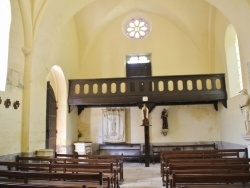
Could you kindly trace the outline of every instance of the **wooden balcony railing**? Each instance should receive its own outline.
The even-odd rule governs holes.
[[[132,106],[138,106],[144,103],[149,103],[155,105],[170,105],[193,104],[214,104],[217,111],[218,106],[217,105],[219,101],[227,108],[227,95],[225,81],[225,74],[204,74],[202,75],[191,75],[169,76],[141,77],[119,78],[95,79],[83,79],[69,80],[69,94],[68,103],[71,111],[77,105],[79,111],[87,107],[109,107]]]

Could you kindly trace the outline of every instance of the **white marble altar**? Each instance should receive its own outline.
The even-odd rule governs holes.
[[[92,154],[92,142],[76,142],[74,143],[75,147],[75,152],[76,152],[80,155]]]

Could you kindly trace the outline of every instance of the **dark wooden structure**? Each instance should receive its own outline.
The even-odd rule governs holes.
[[[69,95],[68,99],[69,111],[70,111],[77,106],[79,115],[84,108],[93,107],[111,107],[134,106],[138,106],[141,108],[143,104],[146,104],[150,112],[156,105],[176,105],[199,104],[213,104],[216,110],[218,110],[218,102],[221,102],[227,108],[227,96],[225,80],[225,74],[202,74],[200,75],[191,75],[169,76],[140,77],[120,78],[89,79],[79,79],[69,80]]]
[[[218,102],[221,102],[227,108],[227,96],[225,80],[225,74],[201,74],[199,75],[162,76],[144,76],[121,78],[86,79],[81,79],[69,80],[69,96],[68,101],[69,107],[69,111],[78,106],[78,114],[80,114],[84,108],[93,107],[111,107],[134,106],[138,106],[140,109],[145,104],[150,113],[155,106],[164,105],[176,105],[199,104],[213,104],[216,110],[218,110]],[[149,166],[150,154],[150,148],[148,134],[149,136],[149,127],[145,127],[145,162],[146,166]]]
[[[141,162],[141,144],[131,143],[108,143],[104,144],[99,144],[99,149],[95,152],[99,155],[121,155],[123,156],[123,160],[126,161],[126,160],[136,158],[140,164]]]

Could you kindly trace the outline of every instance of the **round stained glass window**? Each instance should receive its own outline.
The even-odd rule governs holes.
[[[142,39],[146,37],[149,33],[150,29],[150,27],[149,23],[144,20],[145,19],[140,18],[138,19],[132,19],[127,23],[125,27],[125,31],[126,35],[132,39]]]

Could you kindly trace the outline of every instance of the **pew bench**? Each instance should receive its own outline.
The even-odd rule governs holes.
[[[121,183],[123,179],[123,162],[117,159],[112,159],[111,157],[107,158],[109,157],[102,159],[104,158],[98,159],[100,158],[92,158],[92,157],[88,159],[84,159],[66,158],[65,160],[65,164],[69,164],[71,163],[75,164],[76,163],[80,164],[84,163],[90,165],[99,165],[100,169],[102,165],[112,165],[112,167],[111,167],[113,172],[117,174],[114,175],[116,176],[120,175],[119,176],[119,177],[120,178],[116,177],[116,180],[120,182]]]
[[[72,188],[72,185],[50,185],[46,184],[46,182],[42,184],[31,184],[33,183],[29,184],[21,183],[5,182],[0,182],[0,188]],[[87,188],[87,186],[83,185],[81,185],[77,187],[81,188]],[[99,186],[96,186],[96,188],[99,188]],[[93,188],[92,185],[91,188]]]
[[[169,167],[166,174],[166,186],[167,188],[169,183],[171,188],[175,188],[177,183],[226,183],[237,183],[241,182],[246,183],[250,182],[250,171],[249,173],[250,165],[248,164],[169,164]]]
[[[30,164],[35,163],[44,164],[43,166],[45,166],[46,162],[48,164],[80,164],[84,163],[86,164],[105,165],[103,164],[110,165],[112,162],[113,170],[116,174],[115,175],[116,177],[119,173],[120,180],[117,178],[115,179],[117,183],[119,180],[121,184],[122,180],[123,180],[123,165],[122,156],[106,156],[106,158],[101,158],[101,159],[94,157],[91,155],[90,159],[84,158],[85,159],[79,158],[69,158],[71,157],[64,158],[58,157],[60,158],[42,157],[43,158],[37,157],[22,157],[18,156],[16,157],[16,161],[21,162],[27,164],[27,163]],[[55,165],[51,166],[49,166],[53,168]],[[71,154],[67,154],[65,155],[69,155]],[[29,167],[30,169],[30,165],[29,164]],[[110,158],[115,158],[113,159]]]
[[[213,184],[223,183],[225,184],[232,183],[230,184],[237,183],[246,183],[250,182],[250,174],[248,173],[241,174],[237,173],[233,174],[234,173],[228,174],[223,173],[221,174],[178,174],[173,174],[172,179],[172,183],[170,183],[170,188],[174,188],[178,187],[176,185],[180,183],[185,183],[183,184],[190,183],[195,183],[208,184],[206,183]],[[201,187],[200,185],[199,188]],[[208,186],[211,187],[213,186]]]
[[[216,164],[226,165],[230,164],[234,165],[249,164],[250,162],[250,158],[223,158],[217,159],[219,158],[203,159],[194,159],[190,158],[192,159],[168,159],[166,160],[167,168],[165,168],[162,174],[162,179],[163,185],[168,181],[167,179],[169,176],[169,171],[171,166],[176,165],[184,165],[182,166],[189,165],[205,165],[203,164],[210,165],[218,165]],[[165,178],[166,176],[166,180],[165,182]],[[216,169],[215,172],[216,174]],[[202,170],[204,170],[203,168]]]
[[[62,161],[65,163],[34,163],[12,162],[1,162],[0,160],[0,166],[6,166],[7,171],[8,170],[14,170],[32,172],[39,172],[44,171],[50,173],[98,173],[99,171],[103,172],[103,177],[104,181],[108,182],[108,185],[112,184],[112,187],[118,187],[118,178],[116,169],[114,168],[113,167],[114,160],[103,160],[103,162],[100,161],[102,160],[89,159],[91,160],[83,159],[84,160],[78,159],[71,159],[73,160],[67,159],[71,161],[67,163],[66,159]]]
[[[248,158],[248,152],[247,148],[243,148],[245,149],[224,149],[206,150],[172,150],[160,151],[160,156],[164,155],[173,154],[197,154],[201,153],[206,154],[216,154],[218,157],[219,153],[221,156],[226,156],[234,155],[238,158]]]
[[[103,173],[103,180],[107,182],[109,186],[116,188],[119,186],[118,183],[118,179],[117,172],[113,167],[113,163],[100,163],[91,164],[81,163],[68,163],[64,164],[50,164],[51,166],[51,171],[56,173],[60,172],[65,173],[71,173],[78,174],[85,173],[83,174],[90,173],[98,173],[99,171]]]
[[[216,144],[214,143],[210,144],[182,144],[184,145],[178,144],[153,144],[152,147],[152,160],[154,164],[156,160],[156,159],[160,159],[160,155],[161,151],[169,151],[175,150],[173,151],[184,150],[202,150],[206,149],[206,150],[210,149],[211,150],[215,150],[216,148]]]
[[[83,159],[81,158],[90,159],[97,159],[98,161],[103,160],[116,160],[117,162],[113,164],[117,171],[119,175],[119,181],[122,182],[124,178],[123,177],[123,155],[96,155],[92,154],[84,155],[80,155],[76,153],[77,154],[62,154],[55,152],[55,158],[70,158]]]
[[[207,150],[193,150],[175,151],[161,151],[160,153],[160,157],[161,161],[165,159],[165,158],[169,158],[172,156],[173,159],[175,155],[177,159],[179,154],[180,158],[182,156],[180,155],[187,156],[185,155],[190,155],[190,158],[192,155],[203,154],[205,158],[206,157],[205,154],[209,157],[210,156],[214,157],[212,158],[227,157],[243,158],[248,158],[248,153],[247,148],[243,149],[225,149]]]
[[[28,184],[15,182],[6,181],[2,182],[0,181],[0,188],[38,188],[73,188],[71,187],[78,188],[105,188],[105,186],[94,184],[89,183],[85,184],[85,182],[80,182],[68,183],[64,181],[57,181],[57,182],[36,180],[30,180]],[[1,180],[1,177],[0,179]]]
[[[167,167],[166,160],[169,159],[184,159],[191,158],[195,159],[216,158],[239,158],[242,156],[246,158],[248,158],[248,153],[247,148],[243,148],[245,149],[226,149],[206,150],[178,150],[172,151],[174,150],[168,151],[161,151],[160,155],[161,163],[161,174],[163,174],[163,169]]]
[[[113,187],[117,187],[118,185],[118,178],[116,169],[114,168],[113,167],[114,160],[103,160],[103,162],[100,161],[102,160],[84,160],[72,159],[74,160],[67,159],[71,161],[69,162],[63,160],[64,163],[34,163],[12,162],[0,162],[0,166],[6,166],[6,169],[11,170],[30,171],[28,172],[37,171],[43,171],[53,173],[69,173],[67,172],[74,173],[84,173],[90,173],[102,171],[103,172],[104,180],[110,183],[111,180],[111,182]]]
[[[81,185],[91,183],[89,184],[94,184],[94,183],[99,186],[103,186],[109,188],[110,188],[110,186],[106,184],[104,186],[103,180],[103,176],[102,172],[96,173],[83,174],[81,173],[77,174],[67,173],[58,173],[38,172],[30,172],[16,171],[12,171],[0,170],[0,179],[2,182],[5,181],[4,177],[8,179],[10,182],[10,179],[14,181],[14,184],[16,179],[21,180],[26,184],[32,184],[41,183],[41,180],[47,180],[43,182],[46,185],[50,185],[55,186],[53,185],[58,185],[62,186],[63,185],[75,187]]]
[[[240,183],[240,184],[235,183],[233,184],[210,184],[204,185],[200,184],[196,185],[187,185],[189,184],[181,185],[177,185],[176,188],[246,188],[250,187],[250,184],[244,184]]]
[[[64,160],[65,162],[65,158],[60,158],[44,157],[24,157],[17,155],[15,159],[16,162],[31,163],[65,163]]]
[[[96,151],[98,155],[123,155],[123,160],[129,161],[129,159],[132,160],[135,158],[138,159],[138,162],[141,163],[141,144],[99,144],[99,149]]]
[[[187,164],[206,163],[216,163],[233,164],[246,164],[250,163],[250,158],[203,158],[199,159],[193,158],[180,158],[182,159],[174,158],[169,158],[165,159],[165,164],[180,164],[184,163]]]

